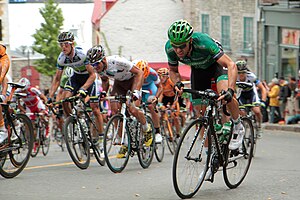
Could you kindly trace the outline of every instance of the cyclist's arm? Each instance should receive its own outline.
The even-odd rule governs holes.
[[[39,96],[44,103],[45,105],[47,102],[47,98],[42,92]]]
[[[262,101],[264,101],[265,102],[267,98],[267,91],[265,87],[263,85],[261,81],[257,86],[260,90],[261,92],[262,97]]]
[[[58,69],[57,68],[56,73],[53,79],[53,80],[49,93],[49,97],[52,98],[53,98],[56,91],[59,86],[61,77],[62,77],[63,70]]]
[[[96,75],[92,66],[90,65],[86,65],[86,68],[89,74],[89,77],[85,83],[82,87],[82,88],[86,90],[92,85],[96,78]]]
[[[163,87],[160,81],[157,85],[156,83],[157,89],[157,91],[155,97],[156,95],[157,101],[163,92]]]
[[[5,54],[1,59],[0,66],[1,64],[0,69],[1,69],[0,78],[0,82],[1,84],[4,80],[7,73],[9,69],[10,63],[9,58],[7,54]]]
[[[101,76],[102,84],[103,91],[106,91],[107,92],[109,88],[109,78],[106,76]]]
[[[178,66],[173,66],[169,65],[170,71],[170,79],[171,79],[173,83],[177,83],[177,82],[181,81],[181,76],[178,70]]]
[[[235,89],[235,86],[237,78],[237,67],[233,61],[232,61],[230,57],[225,54],[223,54],[217,61],[220,65],[228,69],[228,88]]]
[[[8,83],[7,85],[8,81],[7,77],[4,77],[2,84],[2,95],[6,96],[8,85]]]
[[[140,90],[144,81],[143,76],[143,71],[138,68],[135,66],[133,66],[130,71],[132,73],[136,76],[134,76],[134,81],[132,85],[132,91],[135,90]]]

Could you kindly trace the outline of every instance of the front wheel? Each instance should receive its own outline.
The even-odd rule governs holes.
[[[225,163],[223,169],[224,180],[227,186],[231,189],[238,187],[242,182],[246,176],[250,166],[253,155],[254,139],[254,131],[252,123],[250,119],[246,118],[242,118],[242,123],[245,129],[245,134],[243,140],[242,147],[236,150],[229,150],[227,146],[225,153]]]
[[[115,173],[121,173],[125,168],[128,162],[131,150],[130,143],[130,139],[129,132],[124,129],[125,132],[123,132],[123,116],[119,114],[115,114],[117,115],[112,116],[108,122],[105,130],[104,139],[104,150],[105,160],[110,170]],[[122,134],[124,135],[123,141],[123,145],[121,142],[122,142]]]
[[[178,147],[174,156],[172,171],[173,185],[177,194],[181,198],[190,198],[194,196],[200,188],[205,178],[206,173],[209,168],[209,162],[211,154],[211,140],[209,136],[209,129],[204,128],[202,119],[196,119],[187,126],[183,133],[178,145]],[[204,147],[206,139],[208,147]]]
[[[148,116],[146,116],[146,119],[147,123],[151,125],[152,133],[152,139],[153,137],[152,143],[148,147],[144,144],[145,136],[142,132],[143,131],[140,131],[140,137],[138,141],[139,141],[138,157],[140,165],[144,168],[144,169],[149,167],[152,161],[154,155],[155,147],[155,130],[154,125],[152,119]],[[142,130],[142,126],[141,128],[140,130]]]
[[[11,123],[9,131],[17,136],[18,138],[10,143],[8,147],[0,150],[0,173],[3,177],[8,178],[12,178],[18,175],[25,167],[29,161],[31,152],[33,147],[33,129],[32,124],[30,120],[27,115],[21,114],[16,114],[16,117],[12,123],[20,125],[14,129]]]
[[[41,140],[42,138],[41,142],[42,140],[42,152],[45,157],[48,153],[50,148],[50,135],[47,136],[46,131],[47,131],[45,127],[43,127],[42,131],[43,129],[43,131],[41,135],[42,136]]]
[[[162,161],[164,157],[165,147],[165,143],[166,137],[162,127],[162,126],[161,124],[160,133],[162,137],[162,141],[160,142],[156,142],[155,145],[155,156],[158,162],[162,162]]]
[[[87,128],[84,120],[80,119],[76,119],[72,116],[69,116],[65,121],[63,127],[63,132],[68,152],[75,165],[81,169],[85,169],[88,168],[90,161],[90,150],[89,152],[90,147],[88,141],[86,137],[85,130]],[[83,121],[78,121],[81,120]]]

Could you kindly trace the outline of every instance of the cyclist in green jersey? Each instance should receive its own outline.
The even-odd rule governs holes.
[[[238,103],[234,96],[235,83],[237,78],[237,67],[230,57],[223,52],[221,44],[206,34],[193,31],[193,27],[185,20],[177,20],[168,28],[168,36],[169,40],[166,42],[165,49],[168,59],[170,70],[170,77],[175,84],[176,90],[178,90],[183,87],[178,69],[179,62],[186,64],[191,66],[191,83],[192,89],[199,90],[211,89],[211,81],[212,77],[217,83],[217,89],[220,94],[222,90],[227,91],[219,97],[219,100],[223,99],[227,102],[227,106],[233,120],[234,124],[233,136],[228,147],[231,149],[236,149],[240,147],[242,143],[245,131],[240,119],[239,114]]]

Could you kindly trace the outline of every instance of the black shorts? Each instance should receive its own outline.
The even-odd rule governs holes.
[[[166,106],[169,104],[171,106],[174,102],[174,100],[175,96],[170,97],[166,96],[163,96],[162,101],[163,105]]]
[[[225,69],[220,65],[216,62],[215,63],[206,69],[194,69],[192,66],[191,75],[191,85],[192,89],[197,90],[203,91],[207,89],[212,89],[211,83],[214,81],[216,82],[219,76],[223,75],[227,75],[227,69]]]

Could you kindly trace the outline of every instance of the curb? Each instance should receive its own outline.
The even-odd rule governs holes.
[[[296,132],[300,133],[300,125],[287,125],[271,124],[262,124],[262,128],[268,130],[278,130],[285,131]]]

